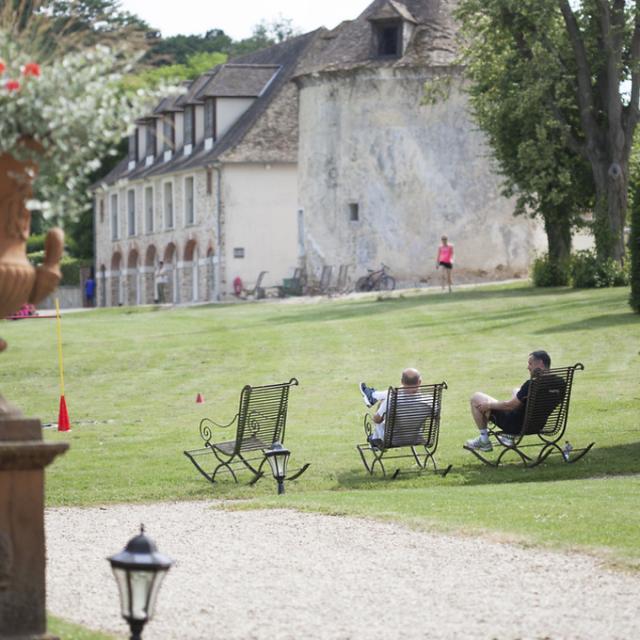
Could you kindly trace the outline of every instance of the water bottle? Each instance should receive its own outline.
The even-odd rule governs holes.
[[[566,441],[566,442],[563,448],[562,453],[563,457],[566,462],[570,462],[569,461],[570,454],[573,449],[573,448],[569,441]]]

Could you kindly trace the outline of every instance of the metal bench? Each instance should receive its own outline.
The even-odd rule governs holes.
[[[416,471],[430,470],[444,476],[450,471],[451,465],[442,470],[438,469],[435,458],[439,434],[442,404],[442,391],[448,387],[445,381],[436,384],[424,385],[416,388],[390,387],[388,393],[387,412],[385,418],[384,439],[374,447],[370,441],[375,424],[370,414],[364,414],[364,430],[368,442],[355,445],[366,469],[372,476],[378,464],[384,476],[387,476],[383,461],[411,458],[417,465]],[[396,478],[401,471],[397,468],[392,477]]]
[[[559,454],[566,462],[573,463],[585,456],[595,443],[590,443],[587,447],[576,449],[561,443],[566,431],[572,385],[575,371],[585,369],[581,362],[572,366],[550,369],[532,379],[522,428],[520,433],[510,438],[495,426],[488,428],[493,443],[499,453],[495,460],[488,458],[480,452],[464,446],[486,464],[497,467],[506,455],[513,451],[519,458],[525,467],[536,467],[552,454]]]
[[[266,297],[265,290],[262,284],[264,278],[268,271],[264,270],[259,273],[259,274],[254,285],[251,289],[243,289],[243,293],[244,297],[252,297],[255,299],[262,299]]]
[[[264,450],[270,449],[275,442],[284,443],[289,393],[290,387],[299,385],[297,379],[293,378],[287,383],[253,387],[246,384],[241,393],[238,412],[229,424],[219,424],[208,418],[201,419],[199,430],[205,446],[201,448],[183,451],[184,453],[206,479],[213,483],[218,472],[222,469],[228,470],[236,482],[238,481],[234,468],[247,469],[253,474],[252,485],[264,475],[262,469],[266,460]],[[298,470],[287,475],[287,479],[292,480],[300,476],[309,467],[308,463]],[[235,431],[227,432],[227,439],[223,439],[219,430],[232,428],[236,424]]]

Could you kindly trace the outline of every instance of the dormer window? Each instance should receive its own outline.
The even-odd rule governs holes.
[[[195,132],[195,111],[193,105],[187,105],[184,109],[184,142],[185,146],[194,144]]]
[[[377,22],[374,27],[375,29],[377,55],[380,57],[398,57],[402,55],[402,22],[399,20],[391,22]]]
[[[154,120],[152,120],[147,123],[146,128],[146,157],[155,157],[157,153],[156,142],[156,125]]]
[[[175,132],[174,113],[169,113],[164,115],[163,122],[163,135],[164,151],[170,151],[174,150],[175,146]]]
[[[215,98],[206,98],[204,105],[204,135],[205,139],[210,139],[215,142],[217,135],[216,108],[216,102]]]

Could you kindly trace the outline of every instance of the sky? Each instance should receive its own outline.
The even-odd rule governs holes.
[[[142,18],[152,27],[160,30],[164,38],[178,34],[189,35],[201,35],[213,28],[220,28],[235,41],[252,35],[253,27],[263,21],[269,23],[281,17],[292,20],[292,26],[304,33],[322,26],[332,28],[344,20],[355,19],[373,0],[213,0],[121,0],[120,7]]]

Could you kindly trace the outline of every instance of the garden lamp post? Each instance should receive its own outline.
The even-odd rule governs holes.
[[[284,484],[284,480],[286,476],[287,466],[290,455],[290,451],[284,448],[279,442],[274,442],[270,449],[264,451],[266,457],[270,465],[274,477],[278,484],[278,495],[285,493]]]
[[[144,534],[144,527],[142,524],[140,534],[130,540],[124,550],[108,558],[112,568],[119,590],[122,615],[129,624],[131,632],[131,640],[140,640],[142,630],[147,621],[152,618],[160,586],[165,575],[173,563],[171,559],[157,551],[155,543]]]

